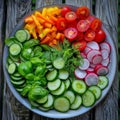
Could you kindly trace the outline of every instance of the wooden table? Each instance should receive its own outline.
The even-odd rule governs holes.
[[[53,120],[45,117],[39,116],[33,113],[26,108],[17,101],[9,89],[4,78],[2,68],[2,56],[4,44],[4,40],[9,34],[20,20],[22,18],[29,12],[30,12],[32,7],[38,8],[45,5],[49,5],[57,3],[61,4],[63,0],[36,0],[35,4],[32,4],[31,0],[0,0],[0,67],[0,116],[0,120]],[[94,14],[102,20],[110,33],[115,43],[117,49],[117,41],[118,43],[117,32],[118,19],[117,12],[117,5],[118,1],[116,0],[70,0],[66,0],[65,3],[77,6],[80,6],[85,5],[89,7]],[[118,101],[117,103],[118,97],[118,75],[116,71],[116,76],[113,83],[112,87],[107,95],[103,101],[90,111],[84,115],[69,119],[67,120],[118,120]]]

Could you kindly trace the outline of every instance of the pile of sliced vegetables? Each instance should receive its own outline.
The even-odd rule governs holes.
[[[106,75],[107,75],[109,71],[108,67],[110,62],[110,57],[111,47],[109,43],[105,41],[106,37],[104,30],[102,30],[102,24],[101,20],[90,14],[90,10],[84,6],[77,8],[76,11],[72,11],[70,7],[66,6],[62,8],[55,7],[43,8],[42,12],[36,11],[31,15],[25,18],[25,24],[24,28],[16,31],[15,35],[5,40],[5,42],[8,47],[9,52],[6,64],[6,67],[10,76],[10,80],[13,85],[18,92],[24,97],[28,99],[32,107],[40,109],[46,111],[54,109],[60,112],[66,112],[71,109],[73,110],[81,108],[79,106],[89,107],[93,105],[101,96],[102,92],[107,86],[109,81]]]

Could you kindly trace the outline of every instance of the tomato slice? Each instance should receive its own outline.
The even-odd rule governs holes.
[[[91,15],[89,16],[88,16],[86,20],[91,23],[92,23],[92,22],[95,18],[95,16]]]
[[[72,22],[76,20],[77,18],[77,16],[75,12],[71,11],[72,12],[68,12],[65,14],[65,18],[68,22]]]
[[[77,8],[76,12],[77,16],[81,19],[86,19],[86,17],[88,17],[90,13],[90,9],[88,7],[84,6]]]
[[[71,11],[70,7],[66,6],[64,6],[61,11],[62,16],[63,16],[64,18],[66,13]]]
[[[86,48],[87,42],[84,40],[81,41],[72,43],[74,44],[73,45],[75,48],[80,50],[81,51],[82,51]]]
[[[84,35],[83,32],[79,32],[76,39],[78,41],[80,41],[84,39]]]
[[[79,32],[83,32],[87,31],[90,26],[90,23],[88,21],[84,20],[80,20],[77,24],[77,28]]]
[[[106,39],[106,35],[104,31],[101,29],[100,30],[96,32],[95,41],[99,43],[104,41]]]
[[[95,35],[96,35],[95,31],[94,31],[90,29],[87,31],[86,31],[84,39],[89,42],[90,41],[94,40],[95,39]]]
[[[66,22],[65,18],[59,18],[57,21],[56,26],[59,31],[65,30],[66,26]]]
[[[67,28],[64,32],[66,38],[71,42],[76,39],[78,32],[76,28],[74,28],[70,27],[72,28]]]
[[[90,26],[91,29],[95,31],[99,30],[100,28],[101,30],[102,23],[100,19],[99,18],[95,18],[92,22]]]

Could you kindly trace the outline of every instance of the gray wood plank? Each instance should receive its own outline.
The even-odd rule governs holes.
[[[117,32],[118,20],[117,10],[118,6],[118,1],[116,0],[97,0],[96,3],[96,16],[100,18],[104,23],[107,29],[110,33],[116,45],[116,49],[117,48],[118,38]],[[119,86],[118,81],[119,81],[118,78],[118,72],[116,72],[115,78],[111,89],[105,99],[96,107],[95,116],[95,120],[118,120],[118,84]],[[118,51],[118,49],[115,50]]]
[[[16,100],[11,92],[8,87],[6,83],[6,82],[5,80],[4,87],[4,93],[3,110],[3,115],[2,119],[5,120],[29,120],[29,110],[27,109]],[[30,11],[31,11],[31,0],[21,0],[23,1],[19,0],[9,0],[11,1],[7,1],[7,13],[6,20],[7,18],[6,25],[6,37],[8,37],[8,36],[18,22],[21,18]]]

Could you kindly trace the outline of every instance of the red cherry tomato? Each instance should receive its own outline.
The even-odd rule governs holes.
[[[100,19],[96,18],[92,21],[92,22],[90,26],[91,29],[95,31],[99,30],[100,28],[101,30],[102,23]]]
[[[75,48],[81,50],[79,51],[83,51],[86,47],[87,44],[85,40],[81,40],[83,41],[75,42],[74,41],[73,45]]]
[[[71,11],[70,7],[66,6],[64,6],[61,11],[62,16],[63,16],[64,18],[66,13]]]
[[[95,41],[99,43],[104,41],[106,39],[106,35],[104,31],[101,29],[100,30],[96,32]]]
[[[77,24],[77,28],[79,32],[83,32],[87,31],[90,26],[90,23],[88,21],[84,20],[80,20]]]
[[[86,31],[84,39],[89,42],[90,41],[94,40],[96,34],[95,31],[94,31],[90,29],[87,31]]]
[[[80,41],[84,39],[84,35],[83,32],[79,32],[76,39],[78,41]]]
[[[72,27],[77,28],[77,21],[76,20],[71,23],[69,23],[68,22],[67,27]]]
[[[74,22],[76,20],[77,16],[75,12],[71,11],[72,12],[67,12],[65,15],[65,19],[69,22]]]
[[[76,39],[78,32],[76,28],[74,28],[70,27],[72,28],[67,28],[64,32],[66,38],[71,42]]]
[[[65,30],[66,26],[66,22],[65,18],[59,18],[56,23],[56,26],[59,31]]]
[[[91,15],[89,16],[88,16],[86,20],[91,23],[92,23],[92,22],[95,18],[96,17]]]
[[[90,13],[90,11],[88,7],[84,6],[77,8],[76,12],[77,16],[81,19],[86,19],[86,17],[88,17]]]

